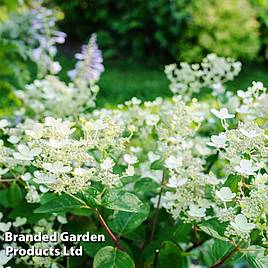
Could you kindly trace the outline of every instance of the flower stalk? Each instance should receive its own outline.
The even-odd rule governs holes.
[[[107,232],[108,234],[114,242],[118,249],[122,250],[120,251],[125,251],[122,246],[119,240],[113,233],[109,227],[106,222],[97,208],[93,208],[94,212],[95,212],[100,223],[104,228]],[[72,197],[78,201],[82,204],[84,208],[92,209],[92,208],[87,205],[84,201],[74,195],[67,193],[68,195]]]
[[[114,242],[117,248],[121,250],[121,251],[125,251],[122,246],[119,240],[113,233],[107,224],[97,208],[95,208],[94,211],[96,212],[98,219],[99,220],[101,224],[107,232],[108,234]]]

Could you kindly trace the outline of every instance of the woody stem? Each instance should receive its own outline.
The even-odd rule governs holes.
[[[107,224],[97,208],[96,207],[95,211],[99,220],[101,224],[107,232],[108,234],[114,242],[117,248],[123,251],[124,251],[124,250],[119,240],[113,233]]]

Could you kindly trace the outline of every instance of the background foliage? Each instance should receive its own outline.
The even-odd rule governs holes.
[[[62,1],[56,0],[57,5],[65,12],[65,18],[62,22],[63,29],[69,32],[73,37],[83,40],[91,33],[95,31],[98,33],[100,45],[106,52],[106,56],[119,56],[123,54],[137,58],[152,56],[158,58],[170,56],[189,61],[193,61],[195,57],[202,58],[206,53],[213,52],[241,59],[254,59],[259,52],[263,53],[267,44],[267,21],[268,5],[266,0],[228,0],[224,1],[212,0],[189,1],[179,0],[123,1],[102,0],[98,1],[86,1],[82,0],[76,1]]]
[[[63,1],[55,0],[65,14],[65,19],[62,23],[63,29],[69,32],[73,36],[82,40],[95,30],[98,34],[99,41],[107,56],[119,55],[122,53],[130,53],[133,57],[140,58],[150,55],[159,58],[164,55],[174,55],[178,52],[177,43],[178,38],[184,30],[186,19],[189,14],[186,9],[187,1],[183,0],[170,1],[162,0],[145,1],[141,0],[119,1],[108,0],[92,1]]]
[[[15,87],[23,87],[30,79],[32,70],[28,69],[31,64],[29,60],[29,49],[19,38],[27,36],[22,32],[25,30],[30,31],[29,26],[25,21],[21,21],[20,16],[14,15],[19,13],[22,6],[19,5],[19,1],[15,0],[1,0],[0,3],[0,69],[0,89],[1,93],[0,108],[3,114],[7,113],[11,110],[16,108],[16,104],[20,103],[19,102],[11,91]],[[12,20],[13,20],[14,24],[19,23],[22,29],[21,36],[17,36],[17,32],[14,32],[13,25],[6,22]]]
[[[187,30],[183,41],[181,44],[181,56],[184,60],[189,61],[199,60],[202,59],[203,55],[209,51],[212,51],[223,56],[230,56],[235,58],[252,59],[256,56],[260,48],[259,27],[260,26],[256,18],[256,12],[247,0],[227,0],[223,1],[211,0],[200,0],[198,1],[192,1],[189,11],[192,15],[191,19],[189,21]]]
[[[264,0],[252,0],[218,1],[214,0],[204,1],[186,0],[114,1],[110,0],[90,1],[81,0],[73,1],[46,0],[46,4],[65,13],[65,18],[60,21],[60,27],[68,33],[67,43],[62,51],[68,51],[68,57],[62,52],[58,58],[64,70],[60,75],[65,82],[68,78],[65,74],[65,70],[73,68],[74,62],[71,58],[80,44],[86,42],[92,32],[97,32],[98,42],[103,51],[105,58],[105,72],[100,81],[101,90],[97,102],[97,106],[102,106],[120,103],[135,95],[142,99],[152,99],[158,95],[169,96],[167,89],[167,82],[162,71],[164,64],[177,60],[195,61],[195,57],[199,59],[209,52],[215,52],[247,61],[250,59],[251,63],[244,63],[244,70],[231,88],[235,89],[246,87],[254,76],[261,80],[266,82],[266,64],[257,64],[256,61],[264,61],[267,55],[268,37],[268,2]],[[13,87],[23,89],[24,85],[36,77],[36,65],[29,60],[27,46],[21,40],[27,41],[29,34],[29,28],[27,22],[23,22],[18,14],[24,9],[31,5],[31,1],[26,1],[24,6],[19,5],[17,0],[1,0],[0,5],[1,34],[0,43],[0,86],[6,89]],[[21,25],[19,35],[13,31],[15,22]],[[3,99],[0,108],[9,106],[10,102]],[[243,12],[239,12],[239,6],[243,5]],[[14,23],[5,25],[8,20]],[[206,17],[207,12],[212,15]]]

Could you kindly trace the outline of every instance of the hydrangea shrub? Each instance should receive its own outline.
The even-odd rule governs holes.
[[[57,74],[50,71],[43,77],[34,81],[18,94],[24,102],[23,110],[16,113],[10,118],[0,118],[0,229],[1,235],[9,231],[22,234],[31,234],[60,232],[105,234],[107,240],[102,243],[73,242],[74,247],[83,247],[83,256],[78,258],[58,256],[7,256],[5,249],[9,247],[22,248],[26,246],[22,241],[7,243],[1,240],[0,263],[3,267],[78,267],[85,266],[97,268],[114,267],[165,267],[169,265],[177,267],[233,267],[240,264],[252,267],[267,267],[268,169],[267,165],[268,151],[267,123],[268,119],[268,93],[263,83],[254,81],[247,89],[231,93],[225,83],[235,78],[241,69],[241,63],[232,59],[210,54],[199,64],[180,63],[179,67],[173,64],[166,66],[165,72],[170,82],[170,89],[174,95],[169,99],[157,98],[153,101],[143,102],[135,97],[113,109],[96,109],[89,113],[96,96],[97,82],[104,68],[94,34],[88,43],[76,57],[78,61],[74,69],[69,72],[71,82],[67,84],[59,80]],[[27,246],[42,249],[56,247],[60,249],[65,246],[64,240],[52,243],[29,242]]]

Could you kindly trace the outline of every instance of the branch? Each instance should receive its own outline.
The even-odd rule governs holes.
[[[240,249],[239,245],[238,247],[237,245],[230,253],[226,255],[220,260],[213,264],[210,268],[217,268],[224,264],[227,260],[233,257]]]
[[[114,242],[117,248],[121,250],[121,251],[125,251],[124,250],[120,242],[117,237],[116,237],[108,226],[104,219],[97,208],[95,209],[94,209],[101,224],[107,232],[108,234]]]

